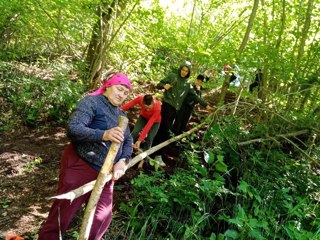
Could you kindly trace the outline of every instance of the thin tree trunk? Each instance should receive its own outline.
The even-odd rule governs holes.
[[[283,35],[286,24],[286,0],[282,0],[282,8],[280,24],[280,30],[279,32],[277,41],[275,47],[278,51],[279,52],[280,47],[282,40],[282,35]]]
[[[89,82],[89,88],[93,89],[100,78],[101,74],[101,69],[102,67],[100,59],[103,54],[103,50],[104,46],[108,40],[109,34],[111,34],[113,26],[112,21],[113,16],[117,7],[117,0],[113,0],[110,5],[108,3],[104,2],[102,6],[99,6],[97,11],[98,19],[94,25],[91,40],[89,46],[86,60],[90,65],[88,72],[90,73]]]
[[[309,114],[312,116],[314,116],[319,119],[320,117],[319,111],[320,107],[318,103],[317,105],[320,93],[320,89],[318,86],[314,92],[310,101],[310,106],[311,106],[310,110],[311,110]],[[316,116],[317,115],[319,116]]]
[[[259,3],[259,0],[254,0],[254,3],[253,7],[248,24],[245,35],[244,36],[243,40],[239,48],[238,52],[239,56],[241,55],[245,47],[246,46],[249,39],[249,36],[253,26],[254,22],[254,21],[258,7]]]
[[[138,3],[136,2],[126,17],[123,21],[118,28],[118,29],[113,32],[113,25],[111,21],[107,21],[107,27],[105,27],[101,28],[100,35],[100,39],[98,45],[98,46],[95,50],[94,59],[92,60],[89,80],[90,86],[90,88],[94,88],[97,84],[97,83],[101,76],[103,66],[105,66],[106,58],[106,53],[110,46],[113,41],[126,22],[130,17],[133,11],[137,5]],[[117,11],[119,14],[122,12],[126,5],[127,1],[123,0],[119,0],[118,5],[121,10]],[[105,22],[102,22],[103,25],[106,24]],[[111,18],[117,18],[115,17],[117,16],[113,17]]]
[[[308,35],[308,34],[310,27],[312,12],[314,5],[314,0],[309,0],[308,3],[308,7],[306,15],[305,22],[303,27],[299,45],[297,60],[296,65],[296,70],[299,70],[301,63],[302,58],[304,53],[304,49]]]
[[[306,134],[310,131],[308,130],[304,129],[306,130],[302,130],[295,132],[284,134],[274,135],[276,136],[266,138],[262,138],[252,139],[247,141],[241,142],[238,143],[238,146],[243,146],[255,143],[261,143],[267,141],[274,140],[281,137],[295,137],[299,135]]]
[[[8,45],[9,46],[11,39],[14,34],[14,29],[13,27],[15,23],[16,23],[20,16],[19,12],[14,14],[14,13],[10,16],[8,16],[2,25],[0,29],[0,49],[6,49]]]
[[[223,84],[221,88],[220,96],[219,97],[219,101],[217,105],[219,106],[224,104],[224,100],[230,84],[231,73],[229,72],[227,72],[225,76],[225,78]]]
[[[275,47],[276,53],[278,57],[275,58],[276,61],[281,58],[280,47],[282,43],[282,36],[283,36],[286,25],[286,0],[282,0],[282,8],[280,22],[280,27],[278,36],[276,42]],[[268,79],[269,81],[268,90],[272,92],[277,92],[278,90],[278,86],[277,79],[276,79],[272,77]],[[269,76],[274,76],[274,69],[276,68],[272,68],[271,67]]]
[[[239,25],[239,23],[243,21],[242,15],[246,12],[245,8],[239,15],[238,19],[236,20],[225,29],[223,27],[219,33],[218,32],[214,38],[213,36],[213,41],[216,44],[223,40],[229,33]],[[212,49],[214,48],[211,44],[210,48]]]
[[[319,52],[314,50],[318,47],[316,45],[318,44],[317,37],[319,33],[320,26],[320,22],[318,20],[318,23],[314,24],[318,27],[317,28],[313,34],[314,35],[310,45],[309,46],[309,50],[306,59],[307,59],[305,63],[303,68],[301,68],[301,71],[307,73],[310,68],[313,64],[318,66],[320,65]],[[320,71],[318,70],[317,70],[318,72]]]
[[[101,54],[97,61],[99,65],[100,62],[100,66],[104,66],[106,65],[106,61],[107,57],[106,53],[110,47],[110,46],[115,38],[132,14],[137,5],[139,4],[137,3],[136,2],[129,12],[126,17],[123,21],[118,28],[118,29],[115,30],[113,34],[110,34],[111,37],[110,38],[108,42],[106,42],[106,43],[102,49]],[[101,74],[101,71],[100,72]]]
[[[267,57],[265,61],[263,64],[263,66],[256,66],[260,68],[261,68],[263,75],[262,79],[260,80],[259,85],[258,98],[262,100],[264,103],[266,100],[266,95],[267,83],[266,78],[267,80],[267,68],[269,59]],[[264,31],[263,40],[264,46],[267,46],[269,44],[268,31],[268,16],[264,7],[264,1],[260,1],[262,2],[262,7],[264,11],[263,13],[264,19],[263,17]]]
[[[196,7],[196,4],[197,0],[194,0],[193,8],[192,13],[192,14],[189,26],[188,35],[188,42],[190,41],[191,35],[192,25],[195,11]]]
[[[45,9],[41,4],[41,2],[36,2],[36,3],[48,17],[55,26],[57,28],[57,32],[59,32],[61,36],[62,36],[64,40],[65,38],[65,42],[70,52],[71,53],[75,56],[80,57],[77,53],[76,51],[73,47],[71,43],[69,45],[69,41],[68,38],[64,32],[61,28],[59,24],[59,20],[57,23],[54,18],[54,17],[51,16],[50,12]]]
[[[310,27],[311,18],[314,2],[314,0],[309,0],[308,2],[308,6],[304,24],[302,30],[300,38],[300,41],[297,41],[298,46],[298,54],[296,62],[295,72],[294,77],[297,79],[304,76],[299,75],[302,58],[304,54],[304,49]],[[286,109],[289,110],[296,106],[295,102],[296,98],[296,94],[289,94],[289,96],[287,102]],[[288,90],[288,91],[292,93],[298,91],[298,86],[295,81],[294,83],[292,83]]]

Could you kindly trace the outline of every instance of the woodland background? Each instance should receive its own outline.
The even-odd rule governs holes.
[[[202,130],[183,139],[180,143],[181,152],[178,165],[171,171],[152,171],[140,174],[131,180],[126,199],[118,199],[114,220],[104,239],[320,239],[320,221],[319,194],[320,178],[319,159],[320,81],[319,76],[320,54],[320,0],[229,0],[152,1],[132,0],[57,0],[51,1],[37,0],[0,0],[0,75],[1,187],[3,191],[0,197],[1,233],[19,229],[19,233],[29,239],[36,239],[38,229],[45,215],[29,219],[34,228],[23,229],[17,215],[9,215],[18,198],[9,191],[15,184],[14,177],[34,177],[49,160],[45,156],[29,155],[28,161],[22,161],[25,155],[14,148],[16,140],[35,132],[50,130],[49,138],[53,136],[52,129],[61,130],[78,100],[87,93],[98,86],[103,71],[124,71],[133,82],[134,88],[131,98],[147,91],[156,93],[160,100],[162,94],[153,90],[156,83],[186,60],[192,63],[192,79],[209,68],[214,68],[217,72],[205,86],[208,96],[218,93],[218,101],[211,105],[215,109],[207,118],[198,115],[198,121],[208,121]],[[235,61],[240,68],[241,86],[226,88],[228,79],[220,75],[224,66]],[[261,68],[264,75],[260,92],[248,93],[248,86],[253,81],[255,68]],[[10,154],[17,154],[17,161],[22,160],[19,169],[12,170]],[[50,177],[48,186],[57,184],[57,172]],[[31,203],[20,212],[27,216],[28,209],[36,206]],[[225,101],[226,93],[231,93],[235,96],[233,101]],[[28,191],[29,197],[46,189],[36,189]],[[76,230],[68,234],[69,239],[76,239]],[[54,188],[45,194],[54,194]],[[10,184],[4,182],[11,179]]]

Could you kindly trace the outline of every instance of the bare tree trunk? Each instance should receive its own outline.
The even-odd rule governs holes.
[[[106,52],[111,43],[120,29],[114,32],[114,26],[112,20],[120,16],[124,10],[128,1],[124,0],[113,0],[111,4],[105,3],[103,8],[100,6],[97,12],[99,18],[95,24],[93,29],[92,36],[89,46],[86,60],[90,65],[89,71],[90,75],[89,80],[90,84],[89,85],[90,88],[94,88],[97,83],[97,79],[100,79],[101,75],[101,70],[104,65],[106,57]],[[126,20],[129,18],[127,16]],[[123,26],[123,22],[121,26]]]
[[[189,26],[188,35],[188,43],[191,37],[191,33],[193,20],[196,7],[196,4],[197,0],[194,0],[193,8],[192,13],[192,14]]]
[[[297,79],[304,76],[299,75],[302,58],[304,53],[304,49],[310,27],[311,18],[312,12],[314,5],[314,0],[309,0],[308,2],[308,6],[304,24],[302,30],[300,40],[298,46],[298,54],[296,62],[295,73],[294,77]],[[296,95],[294,94],[289,94],[289,95],[286,108],[287,110],[291,109],[295,106],[297,106],[293,103],[295,103]],[[298,91],[298,86],[295,82],[293,83],[292,83],[288,90],[288,91],[292,93]]]
[[[278,51],[279,53],[279,49],[282,41],[282,35],[283,35],[286,24],[286,0],[282,0],[282,11],[281,15],[280,30],[279,32],[277,41],[275,47]]]
[[[243,40],[240,46],[238,51],[239,55],[239,57],[242,53],[249,39],[249,36],[253,26],[254,22],[254,21],[256,14],[258,8],[259,0],[254,0],[254,4],[253,7],[248,24],[245,35],[244,36]]]
[[[314,6],[314,0],[309,0],[308,3],[308,7],[306,15],[305,22],[303,27],[299,45],[297,60],[296,65],[296,70],[299,70],[301,64],[301,60],[304,53],[304,49],[306,42],[308,34],[310,27],[312,11]]]
[[[319,86],[318,87],[319,82],[318,77],[319,76],[318,73],[313,73],[315,74],[310,75],[307,81],[303,84],[301,84],[300,88],[300,92],[302,96],[300,99],[300,107],[299,109],[301,112],[305,110],[307,106],[312,106],[317,105],[316,102],[318,98]],[[306,104],[309,102],[314,103],[312,104]]]
[[[247,11],[245,10],[243,10],[239,15],[237,20],[236,20],[225,29],[223,27],[220,32],[216,34],[215,38],[214,36],[212,42],[216,44],[223,40],[230,32],[238,26],[238,24],[244,20],[244,17],[241,16]],[[211,49],[214,49],[214,47],[212,43],[210,46]]]
[[[10,42],[13,35],[14,35],[14,31],[13,26],[17,21],[21,15],[18,13],[12,15],[7,17],[7,18],[4,22],[0,28],[0,49],[6,49]]]
[[[286,0],[282,0],[282,8],[280,22],[280,28],[278,36],[276,42],[275,47],[278,58],[275,58],[276,60],[281,57],[280,48],[282,41],[282,36],[283,36],[286,24]],[[275,78],[271,77],[274,76],[274,68],[272,68],[271,67],[269,77],[270,75],[268,89],[272,92],[277,92],[278,90],[278,84]]]
[[[227,73],[226,71],[225,79],[221,88],[221,93],[220,93],[218,105],[220,105],[224,104],[224,100],[230,84],[231,73],[228,71]]]
[[[266,95],[267,97],[266,90],[268,86],[267,85],[267,68],[269,59],[267,57],[264,63],[263,61],[263,66],[256,66],[260,68],[261,68],[263,75],[262,79],[260,80],[259,85],[258,98],[262,100],[264,103],[266,100]],[[264,12],[263,14],[264,18],[263,17],[264,31],[263,40],[264,46],[267,46],[269,44],[268,31],[268,15],[264,7],[264,0],[262,0],[262,5]]]
[[[55,44],[58,49],[58,52],[61,52],[60,39],[61,33],[59,29],[57,27],[55,38],[54,37]],[[56,20],[57,22],[57,26],[61,26],[62,13],[62,9],[60,8],[56,11],[58,11],[57,18],[56,16],[57,20]]]
[[[301,68],[301,71],[304,72],[310,72],[308,71],[310,67],[311,66],[314,64],[314,65],[319,66],[320,64],[319,57],[319,53],[314,51],[314,48],[316,48],[316,44],[318,44],[318,40],[317,39],[319,35],[320,25],[320,20],[313,24],[317,26],[317,27],[315,31],[313,33],[313,37],[311,43],[310,45],[309,43],[309,50],[306,61],[303,68]],[[319,69],[316,71],[319,72]]]

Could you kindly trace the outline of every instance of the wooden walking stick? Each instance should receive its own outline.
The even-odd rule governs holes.
[[[88,239],[96,208],[98,202],[100,198],[101,193],[105,185],[110,178],[108,177],[113,167],[114,159],[118,152],[121,143],[112,142],[108,153],[95,183],[86,208],[81,227],[78,240],[86,240]],[[125,116],[120,116],[118,120],[118,125],[124,132],[128,124],[128,120]]]

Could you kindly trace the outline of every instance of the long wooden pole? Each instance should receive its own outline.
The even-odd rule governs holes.
[[[100,198],[101,193],[105,185],[109,179],[108,177],[113,167],[114,159],[117,154],[120,147],[121,143],[112,142],[108,153],[95,183],[86,208],[81,227],[78,240],[87,240],[89,237],[90,231],[94,216],[97,204]],[[128,124],[128,120],[126,117],[120,116],[118,121],[118,125],[124,132]]]
[[[146,151],[139,154],[130,161],[126,167],[128,169],[130,168],[148,156],[162,148],[187,136],[196,131],[200,129],[206,124],[207,124],[207,120],[192,129],[179,135],[174,137],[151,148]],[[59,195],[48,198],[50,199],[67,199],[71,201],[72,201],[76,198],[83,195],[92,190],[96,180],[94,180],[76,189],[72,190],[69,192]],[[107,176],[106,180],[109,181],[112,179],[112,173],[111,173]]]

